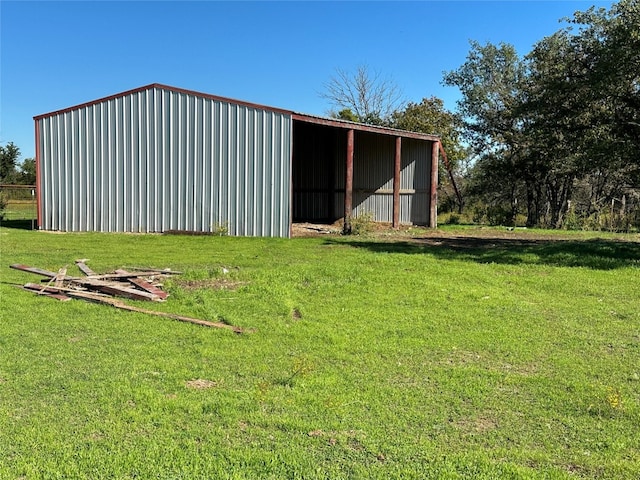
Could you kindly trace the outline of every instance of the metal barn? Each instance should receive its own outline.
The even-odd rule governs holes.
[[[303,221],[323,223],[344,219],[345,229],[350,229],[350,218],[369,211],[378,222],[436,226],[436,201],[439,137],[317,117],[158,84],[151,85],[35,117],[38,217],[39,229],[65,231],[139,232],[191,231],[210,232],[223,227],[232,235],[289,237],[293,222]]]

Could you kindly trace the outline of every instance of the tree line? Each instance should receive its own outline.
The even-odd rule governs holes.
[[[0,220],[4,220],[9,198],[17,197],[20,199],[30,198],[31,194],[29,190],[18,190],[14,188],[7,188],[7,186],[16,185],[35,185],[36,181],[36,168],[35,159],[29,158],[19,162],[20,154],[19,148],[11,142],[3,146],[0,144]],[[12,192],[7,195],[7,191]]]
[[[442,84],[460,89],[461,97],[454,112],[445,109],[442,101],[434,97],[388,109],[388,101],[399,97],[389,81],[379,82],[379,75],[368,75],[365,66],[350,78],[343,72],[325,85],[325,97],[339,108],[331,114],[339,118],[440,135],[463,196],[454,196],[444,176],[440,210],[457,211],[480,222],[559,228],[627,229],[640,227],[640,1],[622,0],[607,9],[593,7],[566,20],[568,26],[537,42],[528,54],[520,57],[512,45],[471,42],[470,50],[463,64],[455,70],[444,73]]]
[[[36,170],[35,159],[28,158],[19,163],[20,153],[20,148],[10,142],[3,146],[0,145],[0,185],[35,185],[36,181]]]

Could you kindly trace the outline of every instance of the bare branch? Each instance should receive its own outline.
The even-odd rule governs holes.
[[[347,109],[351,111],[361,122],[388,123],[393,113],[403,107],[402,93],[396,84],[390,79],[382,78],[379,72],[370,70],[367,65],[359,65],[354,73],[338,68],[334,76],[324,83],[324,92],[320,93],[320,97],[329,101],[334,107],[333,111]]]

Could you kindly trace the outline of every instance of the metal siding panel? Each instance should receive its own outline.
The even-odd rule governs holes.
[[[366,213],[372,213],[375,221],[387,222],[392,220],[392,204],[393,175],[395,151],[395,137],[368,133],[356,132],[354,158],[354,215],[357,216]],[[379,193],[380,189],[389,193]]]
[[[162,91],[162,105],[160,113],[162,117],[162,126],[159,131],[160,135],[158,139],[162,150],[161,163],[161,184],[159,187],[162,194],[162,209],[160,213],[160,231],[164,231],[173,229],[173,210],[175,194],[172,182],[173,175],[171,162],[175,142],[173,129],[172,112],[173,101],[171,93]]]
[[[60,134],[61,130],[59,126],[60,122],[64,119],[56,118],[52,125],[54,129],[52,133],[54,137],[54,145],[52,171],[52,177],[54,180],[52,187],[52,192],[54,200],[54,209],[52,213],[53,228],[56,230],[61,230],[60,219],[60,213],[63,209],[63,206],[59,204],[63,201],[61,190],[61,176],[60,171],[61,167],[60,162],[61,137]]]
[[[38,121],[38,127],[40,130],[40,186],[41,208],[42,212],[41,227],[47,230],[52,230],[51,221],[51,209],[52,203],[50,183],[44,180],[51,177],[51,153],[50,149],[52,144],[51,133],[51,118],[44,118]]]
[[[66,219],[62,216],[67,212],[66,203],[67,203],[66,176],[67,173],[64,162],[66,151],[66,140],[63,133],[66,122],[66,117],[64,114],[56,124],[56,134],[58,138],[56,156],[56,179],[57,183],[56,188],[58,196],[58,200],[56,220],[56,230],[65,230]]]
[[[135,200],[134,212],[134,224],[135,232],[146,232],[144,219],[146,215],[144,208],[144,200],[147,196],[147,188],[148,182],[144,180],[149,177],[147,169],[148,163],[147,153],[145,147],[148,143],[147,134],[148,136],[146,113],[147,92],[139,92],[136,97],[136,110],[133,114],[135,119],[136,125],[135,130],[138,134],[133,136],[136,138],[136,144],[133,156],[137,159],[137,165],[131,165],[137,174],[133,183],[135,186],[134,196]]]
[[[43,204],[44,228],[51,230],[55,230],[53,219],[54,203],[54,197],[53,186],[55,182],[46,180],[54,178],[54,173],[53,169],[54,161],[54,150],[55,136],[53,130],[53,123],[57,118],[47,118],[43,123],[43,132],[42,136],[44,144],[41,148],[42,155],[41,162],[42,172],[41,185],[45,192],[42,198]]]
[[[90,139],[91,131],[88,124],[90,117],[88,112],[89,107],[81,112],[81,130],[85,139],[80,146],[81,150],[81,167],[84,171],[84,175],[82,175],[81,188],[79,203],[80,209],[79,213],[80,217],[80,223],[78,227],[80,231],[86,231],[90,230],[89,207],[88,202],[92,195],[92,182],[90,181],[92,177],[92,155]]]
[[[291,143],[291,119],[290,115],[155,87],[146,91],[139,91],[40,119],[36,122],[40,132],[42,223],[43,229],[153,232],[171,229],[210,230],[214,224],[227,225],[231,234],[289,236],[289,198]]]
[[[400,217],[400,223],[419,224],[428,223],[428,196],[430,178],[429,174],[430,170],[431,142],[409,139],[403,139],[401,166],[401,190],[414,192],[410,194],[406,193],[401,194]]]

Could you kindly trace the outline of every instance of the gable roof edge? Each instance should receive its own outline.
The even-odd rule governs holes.
[[[113,99],[149,90],[156,88],[184,94],[196,96],[222,102],[230,103],[252,108],[289,115],[293,115],[293,111],[268,106],[234,99],[181,88],[158,83],[146,85],[97,99],[54,111],[34,116],[33,119],[37,121],[44,118],[66,113],[90,106],[109,101]]]

